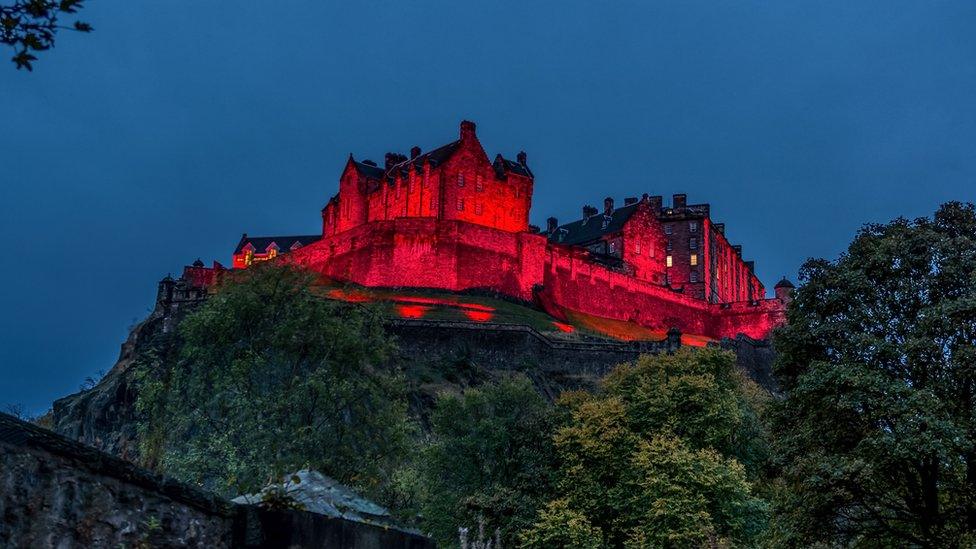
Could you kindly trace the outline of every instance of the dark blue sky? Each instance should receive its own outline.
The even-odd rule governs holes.
[[[708,202],[769,287],[811,256],[836,257],[863,222],[930,214],[943,200],[976,200],[976,2],[955,2],[746,2],[448,2],[235,2],[91,0],[83,15],[97,29],[93,35],[62,35],[56,49],[41,56],[33,74],[0,64],[0,229],[6,250],[0,257],[0,403],[19,403],[40,412],[55,398],[76,391],[84,377],[112,365],[129,326],[152,306],[156,280],[197,258],[227,260],[241,233],[313,233],[319,230],[319,209],[333,192],[347,153],[380,161],[385,151],[440,145],[455,139],[459,120],[473,119],[490,156],[526,150],[537,179],[532,221],[578,216],[581,204],[633,195],[687,193],[691,202]]]

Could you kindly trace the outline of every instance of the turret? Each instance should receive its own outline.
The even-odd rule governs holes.
[[[775,297],[783,303],[788,304],[792,299],[792,293],[795,287],[789,280],[784,277],[774,286]]]

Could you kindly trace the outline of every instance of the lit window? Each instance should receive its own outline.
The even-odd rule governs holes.
[[[692,234],[693,233],[697,232],[698,226],[698,225],[697,221],[692,221],[690,222],[689,223],[689,230]]]
[[[666,266],[668,267],[672,267],[673,265],[673,259],[671,255],[668,255],[666,258]]]
[[[698,255],[696,254],[691,254],[690,257],[690,265],[693,266],[697,266],[698,264]]]
[[[670,235],[672,234],[673,229],[671,224],[665,224],[664,229],[665,234]]]
[[[689,249],[697,249],[698,245],[698,242],[696,238],[692,238],[690,239],[689,240]]]
[[[268,259],[272,259],[276,257],[278,253],[278,249],[276,248],[271,248],[268,252]]]
[[[463,196],[462,198],[458,198],[456,208],[459,212],[464,210],[464,201]]]
[[[612,254],[615,253],[615,242],[610,242],[608,248],[608,253]]]
[[[460,187],[464,187],[465,183],[465,178],[463,173],[459,173],[457,179],[457,186]]]

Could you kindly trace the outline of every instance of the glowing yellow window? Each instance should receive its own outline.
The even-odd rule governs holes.
[[[697,266],[698,264],[698,255],[696,254],[691,254],[690,257],[690,265],[693,266]]]
[[[666,258],[666,266],[668,267],[672,267],[673,265],[673,260],[671,255],[668,255]]]

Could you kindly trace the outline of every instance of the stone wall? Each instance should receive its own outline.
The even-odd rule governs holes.
[[[236,505],[195,488],[152,473],[120,459],[4,414],[0,414],[0,548],[184,547],[309,548],[314,547],[432,549],[435,545],[429,538],[394,528],[377,526],[300,511],[271,511],[248,505]]]

